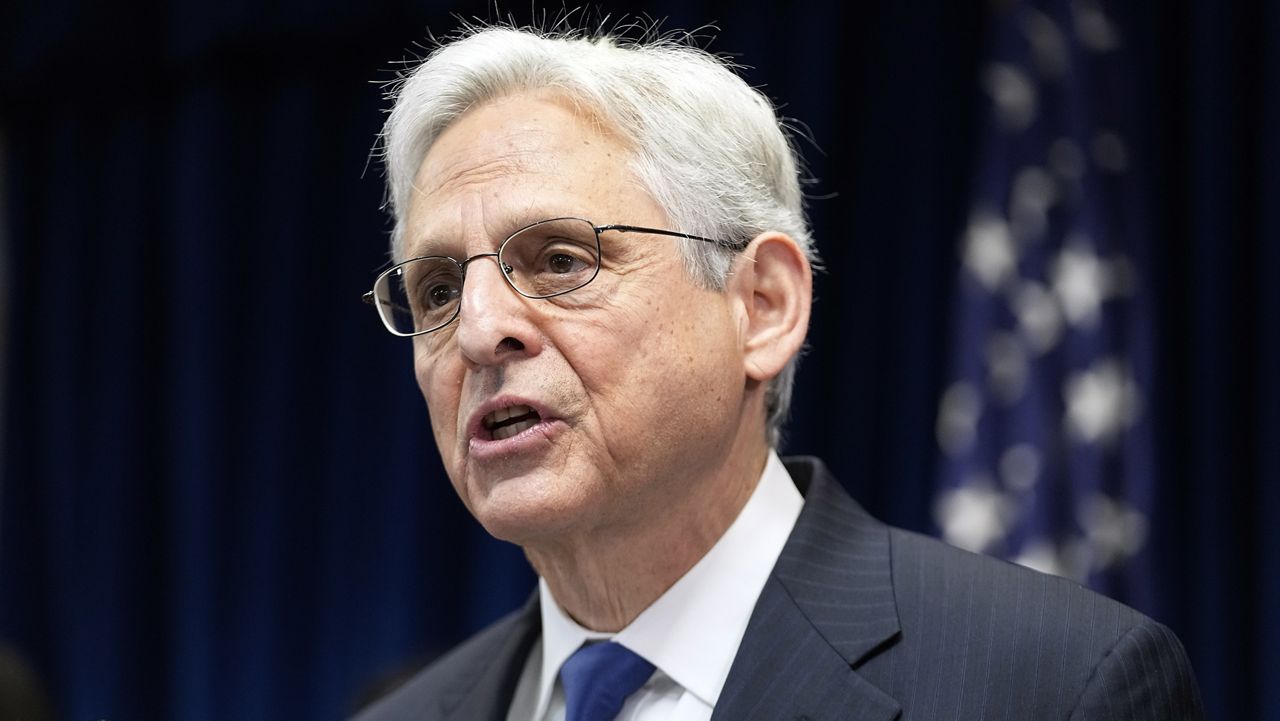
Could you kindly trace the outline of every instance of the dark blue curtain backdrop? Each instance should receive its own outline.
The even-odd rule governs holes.
[[[28,655],[65,719],[341,719],[378,678],[446,648],[525,599],[534,579],[517,549],[488,539],[466,514],[439,468],[406,343],[386,334],[359,298],[386,257],[380,170],[367,161],[384,109],[377,83],[428,34],[454,28],[449,12],[490,15],[486,7],[374,0],[89,3],[85,0],[26,1],[0,9],[0,114],[8,248],[0,535],[0,638]],[[1188,645],[1212,714],[1221,719],[1280,718],[1280,260],[1280,4],[1138,0],[1119,14],[1140,81],[1131,89],[1155,255],[1142,273],[1152,283],[1156,369],[1148,400],[1154,417],[1159,500],[1149,542],[1156,572],[1143,609],[1173,627]],[[657,2],[610,9],[667,18],[667,28],[719,23],[712,46],[751,66],[745,74],[811,130],[812,216],[830,271],[818,279],[815,317],[787,451],[820,454],[873,513],[898,525],[935,533],[930,508],[938,474],[934,423],[949,361],[952,301],[975,164],[988,7],[977,3]]]

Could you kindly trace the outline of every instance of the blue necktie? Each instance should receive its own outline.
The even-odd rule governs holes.
[[[624,646],[611,641],[581,646],[560,668],[560,678],[565,692],[566,706],[566,721],[613,721],[628,697],[642,686],[654,672],[654,665]]]

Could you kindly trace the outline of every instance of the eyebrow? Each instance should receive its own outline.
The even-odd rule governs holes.
[[[405,244],[405,260],[421,257],[432,256],[439,256],[454,257],[447,250],[457,247],[457,243],[453,241],[444,241],[437,238],[424,238]]]
[[[505,229],[491,239],[494,250],[504,240],[517,231],[539,222],[552,219],[569,217],[585,219],[595,227],[599,221],[580,212],[570,211],[551,211],[543,207],[535,212],[531,209],[511,212],[505,216],[499,226]],[[461,259],[440,250],[443,248],[456,249],[459,243],[456,239],[445,240],[438,238],[423,238],[419,240],[405,243],[406,259],[428,256],[439,256],[454,257],[456,261]]]

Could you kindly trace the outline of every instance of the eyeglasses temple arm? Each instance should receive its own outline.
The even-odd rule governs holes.
[[[637,232],[689,239],[721,245],[736,250],[740,250],[746,247],[746,243],[718,240],[669,230],[627,225],[608,225],[596,227],[598,232],[611,230],[621,232]]]

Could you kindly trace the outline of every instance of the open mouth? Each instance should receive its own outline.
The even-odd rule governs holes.
[[[513,405],[492,412],[486,415],[482,421],[484,427],[493,440],[501,440],[512,437],[538,424],[541,420],[539,413],[526,405]]]

